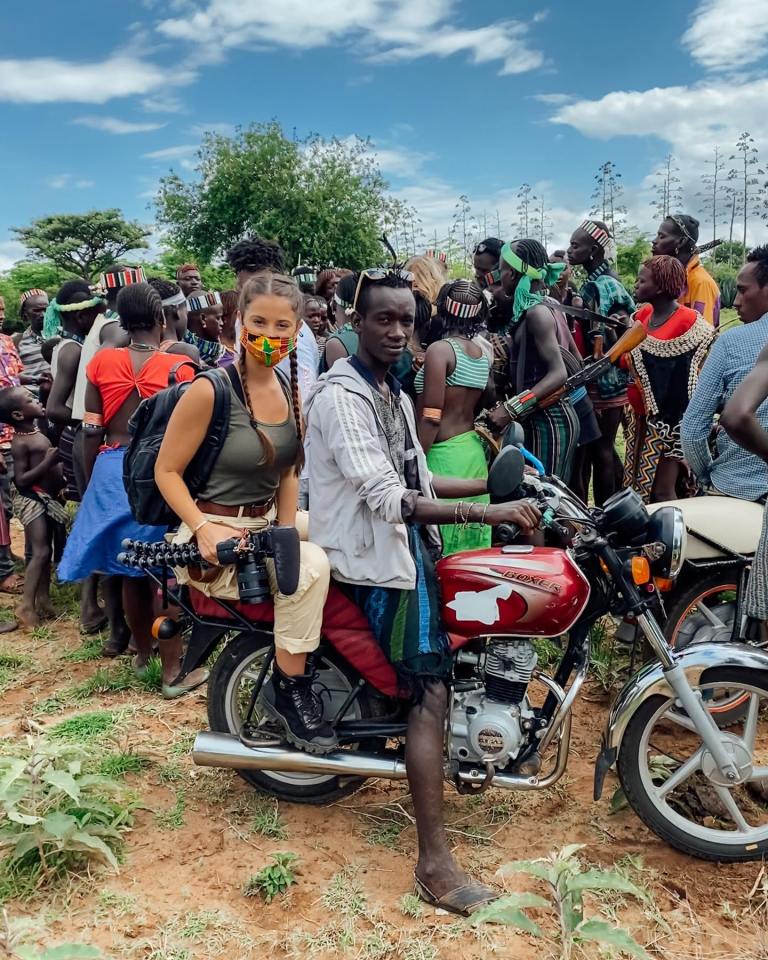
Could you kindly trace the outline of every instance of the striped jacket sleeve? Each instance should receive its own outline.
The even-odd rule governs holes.
[[[392,463],[382,448],[373,410],[364,398],[341,387],[329,387],[317,402],[320,406],[322,436],[341,473],[372,512],[385,522],[403,523],[403,500],[408,498],[409,492],[402,483]]]

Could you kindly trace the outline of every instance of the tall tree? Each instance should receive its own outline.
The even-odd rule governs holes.
[[[530,235],[533,239],[537,239],[542,245],[546,247],[553,224],[548,212],[544,195],[537,198],[534,206],[530,223]]]
[[[167,227],[172,244],[193,251],[205,261],[224,251],[234,242],[248,233],[278,240],[284,248],[289,266],[301,261],[320,266],[331,262],[357,270],[382,259],[382,249],[378,238],[389,215],[390,205],[386,184],[365,140],[324,140],[315,136],[302,140],[287,138],[278,122],[251,125],[230,137],[206,133],[198,155],[197,176],[188,182],[173,172],[162,179],[156,202],[159,222]],[[396,219],[400,240],[409,229],[407,217]]]
[[[729,173],[728,178],[738,190],[740,197],[740,204],[742,219],[742,243],[746,251],[747,228],[750,217],[758,213],[757,198],[757,189],[760,183],[757,175],[764,175],[764,171],[759,168],[759,154],[754,140],[748,132],[743,132],[736,142],[736,153],[729,158],[736,163]]]
[[[453,233],[460,248],[461,257],[465,266],[469,264],[473,242],[475,226],[475,222],[472,216],[471,205],[467,196],[462,194],[455,205],[453,219]]]
[[[32,220],[29,226],[12,229],[29,251],[33,259],[52,263],[61,270],[71,273],[92,282],[104,268],[129,253],[148,247],[147,239],[152,231],[136,222],[125,220],[118,209],[92,210],[84,214],[58,214]]]
[[[671,212],[678,210],[682,204],[682,193],[680,185],[679,170],[673,155],[668,153],[655,175],[655,198],[651,204],[658,219],[662,220],[669,216]]]
[[[697,196],[702,199],[701,212],[712,222],[712,237],[713,241],[717,239],[717,234],[719,219],[721,212],[725,206],[724,179],[725,162],[720,146],[715,146],[712,158],[708,164],[708,171],[702,178],[702,184],[704,188]]]
[[[607,161],[600,166],[594,178],[595,185],[592,196],[592,207],[590,212],[592,216],[596,216],[609,226],[612,234],[616,237],[618,231],[624,224],[626,217],[626,208],[623,203],[623,186],[621,180],[622,176],[613,161]]]

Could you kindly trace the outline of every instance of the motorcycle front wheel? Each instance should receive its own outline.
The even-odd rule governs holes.
[[[225,646],[212,669],[207,688],[208,719],[211,731],[238,735],[244,722],[251,693],[269,648],[249,633],[240,633]],[[295,803],[326,804],[347,796],[357,790],[364,781],[361,777],[340,778],[334,775],[290,773],[264,770],[243,770],[236,771],[244,780],[275,797]],[[323,650],[317,658],[315,688],[322,698],[327,719],[333,718],[356,683],[356,678],[348,674],[349,668],[331,651]],[[369,719],[374,715],[364,688],[345,714],[345,720]],[[257,703],[253,716],[258,726],[264,719]]]
[[[758,861],[768,853],[768,755],[768,726],[763,715],[768,704],[768,672],[729,667],[707,670],[699,687],[704,696],[736,687],[749,699],[741,723],[721,733],[740,775],[737,783],[725,785],[710,755],[688,717],[673,697],[655,695],[642,704],[628,723],[617,758],[620,783],[631,807],[649,828],[671,846],[698,858],[722,862]]]

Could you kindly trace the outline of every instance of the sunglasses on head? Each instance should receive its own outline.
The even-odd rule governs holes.
[[[402,280],[410,286],[413,284],[414,276],[410,271],[396,267],[394,268],[371,268],[361,271],[358,281],[353,302],[352,309],[356,311],[358,301],[364,282],[373,283],[379,282],[391,276],[395,276]]]

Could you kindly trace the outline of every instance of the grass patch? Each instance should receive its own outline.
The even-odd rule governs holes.
[[[366,911],[367,903],[364,891],[356,868],[351,866],[333,875],[325,892],[322,897],[322,902],[327,909],[346,917],[354,917],[363,915]]]
[[[141,678],[136,678],[136,687],[147,692],[160,692],[162,688],[162,665],[158,656],[152,656],[148,662],[144,674]]]
[[[242,891],[244,896],[249,897],[258,895],[268,904],[276,897],[283,896],[296,881],[293,866],[298,859],[296,854],[291,852],[281,852],[272,855],[272,863],[250,877],[246,882]]]
[[[80,610],[79,589],[77,585],[70,583],[60,583],[53,577],[51,584],[51,599],[54,607],[59,615],[75,621],[79,621]]]
[[[259,834],[269,839],[282,840],[287,837],[287,832],[280,815],[277,802],[263,798],[259,798],[259,802],[251,822],[251,832]]]
[[[102,758],[98,765],[98,770],[101,775],[117,778],[126,776],[131,773],[140,773],[149,766],[151,762],[148,758],[129,751],[121,751],[109,754]]]
[[[116,726],[121,721],[121,714],[113,711],[101,710],[75,715],[62,721],[51,728],[50,735],[55,740],[77,743],[98,739],[113,732]]]
[[[101,659],[101,652],[105,642],[105,635],[100,633],[93,635],[84,637],[82,645],[75,649],[64,653],[61,659],[70,662],[85,662]]]
[[[172,761],[161,765],[158,769],[158,781],[163,784],[175,783],[183,780],[185,776],[183,768],[176,762]]]
[[[49,626],[43,625],[32,628],[31,635],[32,639],[39,642],[49,642],[55,640],[55,635],[53,629]]]
[[[160,829],[167,830],[177,830],[184,826],[184,815],[186,807],[186,795],[183,789],[177,788],[175,801],[173,805],[164,811],[160,811],[155,814],[155,820]]]
[[[129,664],[122,662],[114,665],[101,667],[93,674],[80,683],[68,688],[63,695],[74,701],[82,701],[96,695],[124,692],[135,688],[136,684],[136,678]]]
[[[0,623],[8,623],[12,622],[16,619],[14,609],[7,607],[0,607]]]
[[[137,898],[129,894],[124,894],[108,890],[101,890],[98,897],[99,909],[100,913],[110,918],[127,916],[135,913],[137,909]]]
[[[400,902],[400,908],[403,915],[413,918],[418,918],[422,916],[424,911],[424,904],[416,894],[408,893],[402,896]]]
[[[22,669],[31,665],[32,661],[29,657],[4,650],[0,650],[0,692],[4,691],[15,678],[18,672]]]
[[[392,849],[396,847],[405,824],[399,822],[394,820],[388,820],[378,823],[365,832],[365,837],[368,843]]]

